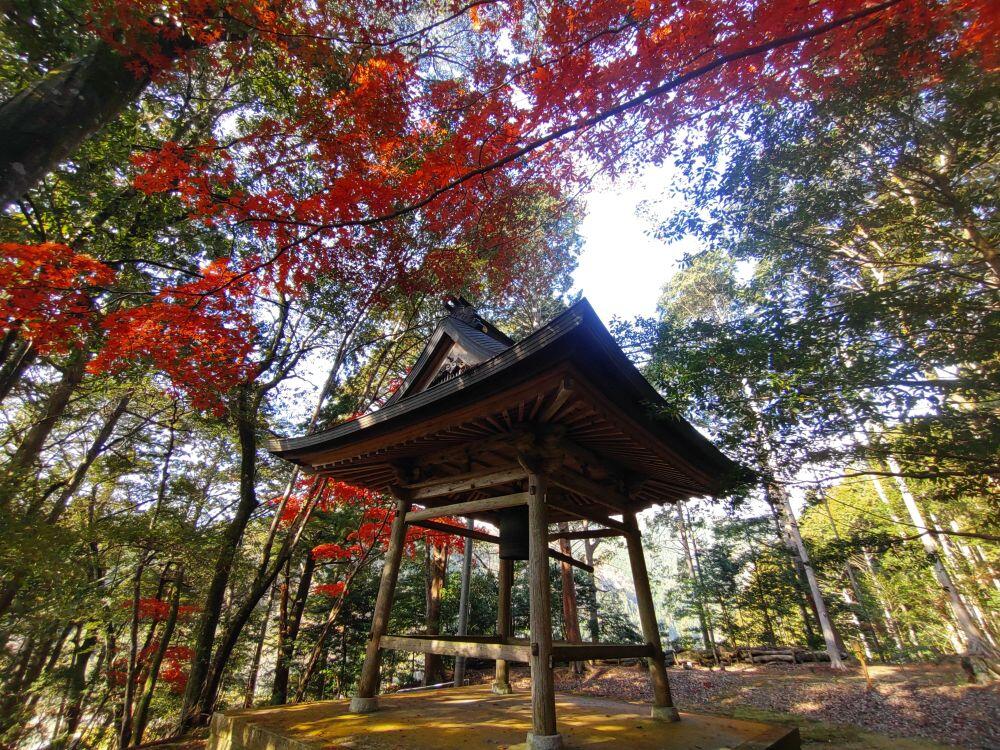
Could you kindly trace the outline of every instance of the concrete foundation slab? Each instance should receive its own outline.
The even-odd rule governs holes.
[[[531,730],[530,696],[526,693],[495,696],[487,685],[380,696],[377,711],[369,714],[351,713],[349,701],[341,700],[219,713],[214,716],[207,750],[385,750],[407,748],[418,750],[489,750],[525,748],[525,737]],[[681,712],[680,722],[666,722],[651,718],[648,704],[629,703],[612,699],[556,693],[557,724],[565,748],[623,748],[643,750],[800,750],[798,730],[763,723]]]

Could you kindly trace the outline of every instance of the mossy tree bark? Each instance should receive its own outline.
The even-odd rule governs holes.
[[[54,70],[0,105],[0,207],[4,207],[21,197],[62,161],[71,156],[84,140],[112,121],[131,103],[137,99],[149,82],[148,75],[135,72],[126,58],[100,42],[86,55]]]

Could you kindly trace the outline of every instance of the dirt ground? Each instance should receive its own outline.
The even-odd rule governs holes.
[[[938,750],[955,747],[1000,750],[1000,685],[983,687],[970,684],[956,662],[937,663],[870,667],[873,685],[870,692],[859,668],[840,674],[818,665],[770,665],[729,667],[724,671],[696,668],[688,671],[677,667],[668,670],[675,701],[681,710],[724,714],[732,717],[795,724],[800,728],[805,750]],[[645,670],[636,666],[599,666],[576,678],[569,669],[557,669],[557,690],[639,701],[652,699]],[[511,678],[516,690],[530,690],[527,667],[512,669]],[[183,744],[160,744],[157,750],[195,750],[204,744],[190,740]],[[491,682],[493,669],[467,673],[472,682]]]
[[[859,667],[840,674],[820,665],[741,665],[720,670],[670,668],[669,675],[675,702],[681,710],[720,713],[740,718],[790,722],[799,725],[806,748],[932,750],[944,746],[1000,749],[1000,686],[972,686],[956,662],[936,664],[870,666],[873,685],[870,692]],[[652,699],[646,671],[636,666],[599,666],[578,677],[566,668],[557,670],[557,690],[633,700]],[[527,669],[514,669],[511,676],[516,689],[529,690]],[[482,679],[491,679],[489,672]]]

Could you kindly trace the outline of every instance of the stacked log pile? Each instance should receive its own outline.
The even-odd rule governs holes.
[[[823,650],[813,650],[803,646],[762,646],[758,647],[740,647],[735,649],[719,648],[717,656],[711,650],[697,649],[687,650],[677,654],[677,661],[681,663],[690,663],[705,667],[711,667],[719,664],[728,665],[739,663],[759,664],[778,663],[798,664],[803,663],[830,662],[829,654]],[[848,654],[842,654],[842,658],[848,658]]]
[[[800,646],[780,647],[764,646],[766,647],[738,648],[736,652],[738,660],[747,663],[767,663],[782,662],[789,663],[830,662],[830,654],[824,650],[814,650]],[[850,659],[850,654],[841,651],[841,658]]]

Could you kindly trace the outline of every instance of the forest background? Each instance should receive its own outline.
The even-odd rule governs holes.
[[[544,323],[574,299],[585,195],[657,164],[671,176],[643,206],[643,221],[658,243],[684,242],[689,251],[648,318],[610,321],[620,343],[672,405],[760,477],[728,498],[700,499],[644,515],[663,633],[677,649],[800,645],[824,651],[834,667],[852,658],[902,662],[958,654],[974,681],[997,677],[1000,519],[998,515],[998,149],[996,13],[987,2],[582,3],[578,4],[18,1],[4,4],[0,48],[0,241],[0,400],[1,459],[0,732],[9,745],[126,748],[200,725],[216,708],[349,695],[359,671],[391,507],[377,494],[299,476],[261,450],[267,437],[305,432],[379,408],[414,361],[449,295],[462,294],[515,339]],[[598,566],[593,578],[552,569],[557,628],[604,640],[639,639],[618,548],[608,540],[574,550]],[[393,628],[455,632],[462,542],[424,532],[410,538]],[[491,632],[496,592],[495,560],[475,548],[469,631]],[[389,682],[444,681],[451,663],[394,658]],[[526,591],[515,591],[515,628],[526,628]]]

